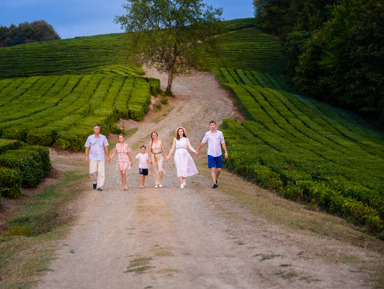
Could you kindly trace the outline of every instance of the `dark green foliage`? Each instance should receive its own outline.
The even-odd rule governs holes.
[[[4,153],[0,155],[0,192],[2,196],[14,198],[18,198],[20,195],[20,188],[22,187],[27,188],[36,187],[39,182],[46,176],[50,174],[51,166],[49,155],[49,149],[45,147],[33,146],[22,144],[22,147],[18,149],[8,150]]]
[[[9,139],[0,139],[0,154],[4,153],[8,150],[14,150],[20,148],[22,144],[20,141]]]
[[[33,129],[29,131],[26,137],[26,142],[31,145],[35,145],[50,146],[52,145],[56,137],[57,133],[54,129],[46,128],[36,128],[38,129]]]
[[[289,74],[293,76],[295,74],[295,70],[298,65],[299,61],[299,56],[301,56],[302,55],[304,50],[304,46],[307,40],[312,38],[314,33],[314,31],[295,31],[293,32],[288,34],[285,41],[283,48],[284,53],[290,61],[289,62]]]
[[[31,145],[33,146],[27,145],[26,145],[22,147],[24,151],[29,151],[36,152],[40,155],[39,156],[41,163],[41,168],[43,169],[44,173],[44,177],[49,175],[49,174],[51,170],[51,164],[49,154],[49,148],[36,145]]]
[[[10,150],[4,154],[0,155],[0,166],[20,170],[22,177],[22,187],[29,188],[36,187],[38,183],[42,180],[44,173],[42,167],[41,159],[40,155],[36,152],[26,151],[20,150],[12,151]]]
[[[10,27],[0,26],[0,47],[12,46],[16,45],[29,43],[36,42],[50,41],[60,39],[59,35],[56,32],[53,27],[43,20],[35,21],[31,23],[27,22],[21,23],[18,26],[12,25]]]
[[[128,52],[136,60],[138,56],[140,62],[153,65],[159,70],[166,71],[168,76],[167,90],[171,90],[173,78],[178,75],[189,71],[193,68],[197,67],[206,56],[205,50],[215,48],[215,36],[224,32],[225,28],[221,20],[222,8],[215,9],[211,6],[207,6],[202,0],[165,0],[161,1],[147,0],[127,0],[125,5],[123,6],[128,14],[115,17],[115,22],[121,25],[129,34],[127,46],[133,51]]]
[[[154,96],[156,96],[161,93],[160,84],[160,80],[158,79],[152,78],[148,78],[151,90],[151,94]]]
[[[0,167],[0,198],[3,197],[18,198],[20,195],[20,191],[22,183],[22,176],[19,169]]]
[[[382,32],[384,25],[384,7],[381,0],[339,0],[319,1],[297,0],[292,1],[282,0],[264,1],[254,0],[259,25],[269,32],[277,34],[282,41],[290,60],[290,71],[297,91],[311,97],[352,110],[367,118],[379,127],[383,127],[384,121],[384,36]]]
[[[345,111],[335,109],[327,105],[292,94],[287,92],[283,78],[276,75],[238,69],[221,69],[212,70],[224,86],[230,90],[240,105],[244,114],[250,120],[238,123],[234,120],[224,120],[224,131],[230,159],[225,163],[227,168],[263,186],[274,190],[286,198],[297,201],[316,203],[325,210],[348,219],[357,224],[365,226],[369,232],[382,234],[384,230],[384,197],[382,193],[384,188],[384,135],[370,129],[362,119]]]
[[[286,35],[294,31],[311,31],[319,28],[332,16],[332,6],[338,2],[338,0],[315,1],[303,0],[255,0],[253,1],[255,8],[255,18],[256,16],[258,26],[263,28],[267,32],[277,35],[284,40]]]

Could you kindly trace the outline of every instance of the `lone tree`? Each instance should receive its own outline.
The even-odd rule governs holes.
[[[129,34],[129,49],[132,49],[129,54],[136,57],[138,56],[138,61],[142,64],[152,65],[161,71],[165,71],[168,75],[167,94],[172,94],[171,90],[172,86],[173,78],[179,74],[187,72],[201,64],[208,55],[207,50],[213,50],[215,46],[215,35],[222,33],[224,29],[221,17],[222,12],[222,8],[216,9],[203,3],[203,0],[126,0],[129,2],[122,7],[127,10],[127,14],[122,16],[116,16],[115,23],[120,23],[122,28],[126,30]]]

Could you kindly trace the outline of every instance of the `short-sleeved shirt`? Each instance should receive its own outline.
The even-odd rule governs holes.
[[[148,157],[148,153],[142,154],[143,153],[138,153],[140,154],[137,154],[135,158],[139,160],[139,168],[142,169],[148,169],[148,161],[147,163]]]
[[[208,145],[207,154],[211,156],[216,157],[221,156],[222,154],[221,144],[225,143],[223,133],[220,131],[216,130],[215,134],[210,131],[206,132],[202,141],[202,143],[207,143],[208,141]]]
[[[109,144],[106,137],[105,136],[100,134],[98,138],[94,134],[90,136],[89,136],[84,146],[89,148],[89,159],[91,160],[104,161],[105,159],[105,154],[104,147],[109,146]]]

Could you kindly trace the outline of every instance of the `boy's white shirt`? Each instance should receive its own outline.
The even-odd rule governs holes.
[[[142,169],[148,169],[148,161],[147,163],[148,157],[148,153],[143,153],[145,154],[139,153],[138,153],[135,158],[139,160],[139,168]]]

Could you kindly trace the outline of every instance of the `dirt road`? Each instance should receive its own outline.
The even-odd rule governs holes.
[[[180,190],[172,157],[165,166],[166,174],[162,188],[155,188],[152,176],[147,178],[145,189],[139,189],[139,177],[136,166],[128,172],[127,182],[130,191],[120,191],[120,175],[115,169],[115,159],[107,167],[107,180],[102,192],[90,190],[84,194],[80,201],[77,221],[70,234],[58,246],[55,260],[39,284],[39,288],[157,288],[161,289],[178,288],[264,288],[371,288],[367,281],[368,276],[354,263],[327,261],[324,257],[324,250],[334,253],[345,252],[354,257],[377,262],[378,256],[374,254],[369,255],[364,250],[333,241],[289,230],[275,225],[243,208],[228,196],[211,188],[211,181],[206,166],[206,155],[203,149],[198,157],[193,156],[201,173],[188,179],[186,188]],[[177,96],[161,113],[150,113],[141,124],[131,121],[125,123],[126,129],[138,127],[138,131],[126,141],[134,148],[133,156],[137,154],[139,144],[150,142],[151,131],[157,131],[169,152],[175,128],[180,125],[185,127],[192,144],[196,148],[208,127],[209,121],[232,117],[242,118],[233,106],[233,101],[227,92],[221,88],[213,76],[207,73],[197,73],[192,76],[176,78],[173,89]],[[267,192],[224,171],[219,184],[260,194]],[[164,80],[163,76],[151,71],[150,75]]]

